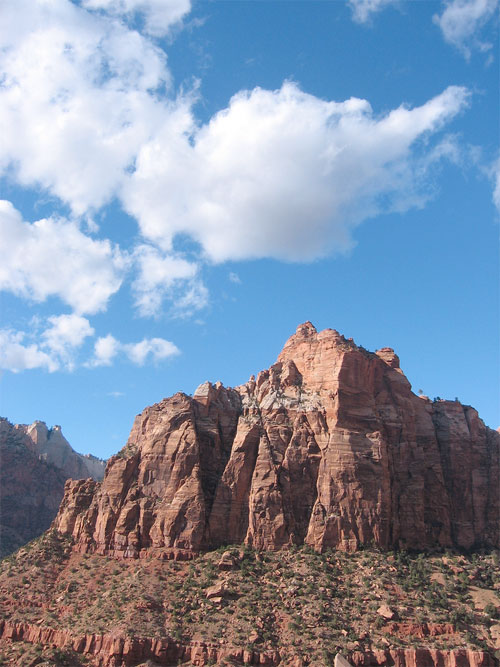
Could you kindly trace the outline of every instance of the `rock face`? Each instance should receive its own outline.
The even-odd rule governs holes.
[[[27,436],[25,441],[33,453],[43,460],[61,470],[67,478],[77,479],[91,477],[97,480],[102,480],[105,472],[106,462],[89,454],[83,455],[74,451],[62,433],[61,426],[57,425],[50,429],[41,421],[36,421],[30,425],[15,425],[14,429],[22,435]]]
[[[5,556],[30,540],[36,537],[49,527],[57,512],[64,493],[64,483],[69,478],[93,477],[102,480],[106,463],[92,456],[83,456],[74,452],[62,434],[60,425],[49,430],[44,422],[37,421],[30,425],[13,425],[5,419],[0,419],[0,556]]]
[[[29,624],[14,624],[0,619],[0,639],[50,645],[60,647],[71,648],[76,652],[86,656],[101,667],[124,667],[137,664],[141,661],[141,665],[169,666],[181,663],[202,666],[217,664],[224,664],[227,659],[233,664],[258,665],[272,667],[282,664],[291,664],[282,662],[279,651],[262,652],[212,645],[202,642],[181,643],[168,638],[133,638],[121,636],[117,633],[101,635],[90,634],[74,637],[70,631],[58,631],[51,628],[34,626]],[[495,667],[495,659],[483,651],[476,651],[464,648],[448,651],[425,648],[408,649],[377,650],[365,653],[352,653],[349,657],[349,661],[337,654],[333,667],[382,667],[388,665],[399,667]],[[303,661],[299,659],[293,664],[304,665]]]
[[[183,644],[170,638],[133,638],[120,635],[116,633],[100,635],[88,634],[75,637],[68,631],[59,631],[52,628],[34,626],[29,624],[15,624],[0,620],[0,640],[17,641],[46,645],[62,648],[71,648],[77,653],[85,655],[92,660],[92,664],[102,667],[129,667],[133,665],[157,667],[187,664],[202,666],[218,664],[226,660],[237,661],[236,664],[277,666],[281,663],[279,651],[259,652],[208,644],[201,641]],[[492,663],[485,661],[470,664],[476,667],[490,667]]]
[[[80,551],[95,551],[121,557],[182,557],[201,550],[244,542],[257,549],[278,549],[286,545],[308,543],[317,550],[333,549],[352,550],[364,544],[403,548],[499,546],[499,434],[485,426],[474,409],[454,401],[431,401],[413,394],[394,351],[386,347],[372,354],[330,328],[318,333],[310,322],[299,326],[272,367],[235,389],[208,383],[201,385],[192,397],[179,393],[149,408],[136,418],[126,447],[109,461],[103,482],[69,481],[54,527],[73,536]]]

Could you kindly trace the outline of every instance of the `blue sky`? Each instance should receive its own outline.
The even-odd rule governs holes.
[[[186,0],[6,0],[1,10],[0,165],[1,414],[14,422],[59,424],[75,449],[107,457],[124,445],[136,412],[180,390],[190,394],[205,379],[235,386],[274,362],[283,344],[299,323],[310,319],[318,329],[332,327],[369,349],[393,346],[415,391],[473,404],[490,427],[499,427],[498,225],[500,204],[498,0],[398,1],[394,0],[201,2]]]

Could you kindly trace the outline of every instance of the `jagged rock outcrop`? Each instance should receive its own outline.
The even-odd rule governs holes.
[[[109,461],[103,482],[69,481],[54,527],[73,536],[79,550],[106,553],[120,557],[180,557],[228,543],[246,543],[257,549],[273,549],[305,542],[320,550],[328,548],[353,550],[363,544],[403,548],[499,546],[499,434],[484,425],[474,408],[450,401],[434,401],[415,395],[399,366],[398,356],[389,347],[372,354],[330,328],[318,333],[310,322],[299,326],[272,367],[235,389],[204,383],[192,397],[179,393],[149,408],[136,418],[126,447]]]
[[[422,647],[423,648],[408,648],[381,650],[377,650],[365,653],[357,652],[350,655],[349,660],[356,667],[381,667],[387,665],[394,665],[394,667],[492,667],[496,665],[495,659],[486,652],[470,650],[466,648],[447,651]]]
[[[90,454],[83,455],[74,451],[62,433],[61,426],[57,425],[50,429],[41,421],[35,421],[32,425],[17,424],[13,427],[15,431],[26,436],[25,441],[28,448],[41,459],[61,470],[67,478],[78,479],[91,477],[97,480],[102,480],[105,472],[106,462]]]
[[[71,648],[76,652],[89,657],[94,665],[101,667],[125,667],[153,660],[155,666],[171,666],[181,663],[201,666],[218,664],[223,660],[236,661],[236,664],[278,666],[281,662],[278,650],[261,652],[215,645],[201,641],[184,644],[171,638],[126,637],[116,633],[111,634],[88,634],[75,637],[71,632],[26,624],[15,624],[0,620],[0,640],[19,641],[60,647]],[[490,663],[486,662],[482,663],[477,662],[477,667],[489,667]]]
[[[60,425],[49,430],[44,422],[37,421],[30,425],[13,425],[7,420],[0,417],[0,557],[7,555],[23,544],[36,537],[48,528],[56,515],[64,492],[65,481],[71,477],[76,479],[90,477],[102,480],[106,463],[90,455],[84,456],[75,452],[64,437]]]
[[[152,660],[155,665],[170,665],[182,663],[201,666],[217,664],[224,664],[226,660],[236,664],[257,665],[272,667],[282,664],[308,665],[298,658],[294,663],[283,662],[278,650],[262,652],[214,645],[204,642],[192,642],[185,644],[169,638],[136,638],[121,636],[117,633],[100,635],[90,634],[75,636],[69,631],[31,625],[26,623],[11,623],[0,619],[0,640],[18,641],[69,648],[90,658],[93,664],[102,667],[124,667],[132,665],[138,665],[139,661]],[[354,652],[349,655],[349,660],[335,660],[335,666],[345,663],[358,667],[375,667],[387,665],[398,667],[494,667],[496,663],[494,658],[486,652],[464,648],[446,651],[424,647],[411,649],[407,648]]]

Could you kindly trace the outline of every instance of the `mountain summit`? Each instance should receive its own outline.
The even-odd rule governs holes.
[[[103,482],[86,480],[68,481],[55,526],[60,533],[72,536],[79,551],[132,559],[149,555],[161,558],[188,558],[197,552],[229,544],[244,543],[258,550],[275,550],[288,545],[306,543],[319,552],[329,548],[352,551],[365,544],[384,548],[499,547],[499,434],[485,426],[474,409],[456,401],[432,400],[414,395],[393,350],[386,347],[372,354],[332,329],[319,332],[306,321],[286,343],[276,363],[236,389],[206,382],[191,397],[179,392],[137,415],[126,447],[109,460]]]

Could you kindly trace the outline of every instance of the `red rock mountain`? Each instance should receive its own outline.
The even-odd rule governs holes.
[[[204,383],[192,397],[179,393],[147,409],[136,418],[126,447],[109,461],[102,484],[91,480],[69,481],[54,527],[73,536],[80,551],[95,551],[121,557],[180,557],[224,544],[245,543],[257,549],[276,549],[291,544],[308,543],[318,550],[333,549],[352,550],[364,544],[402,548],[499,546],[499,434],[485,426],[474,409],[456,402],[416,397],[400,368],[397,355],[389,347],[370,353],[330,328],[319,333],[308,321],[289,339],[274,365],[235,389]]]
[[[0,557],[4,556],[39,535],[48,528],[56,515],[64,492],[65,481],[71,477],[76,479],[91,477],[102,479],[106,463],[90,455],[84,456],[75,452],[64,437],[60,425],[49,430],[44,422],[36,421],[30,425],[19,424],[13,425],[7,420],[0,417]]]

